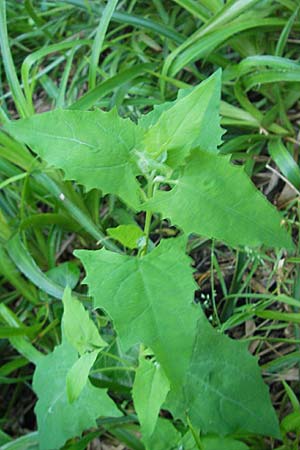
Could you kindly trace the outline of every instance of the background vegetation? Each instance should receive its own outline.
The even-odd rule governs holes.
[[[0,123],[56,108],[91,109],[116,107],[121,115],[136,119],[155,105],[174,98],[179,88],[199,83],[221,66],[223,73],[221,117],[226,132],[221,150],[237,164],[242,164],[257,186],[282,213],[286,224],[299,248],[299,207],[300,173],[299,165],[300,75],[299,2],[295,0],[233,0],[224,4],[223,0],[111,1],[112,8],[103,14],[105,2],[88,0],[34,1],[0,0],[0,38],[2,59],[0,66]],[[105,230],[120,223],[144,222],[143,214],[133,217],[115,197],[104,197],[97,191],[87,192],[63,180],[61,172],[47,168],[23,146],[13,140],[0,129],[0,384],[0,449],[35,448],[35,419],[33,411],[35,400],[31,387],[33,368],[26,357],[32,349],[29,342],[47,354],[58,343],[62,308],[60,298],[65,284],[70,283],[89,305],[84,288],[79,282],[83,272],[72,253],[75,248],[97,248],[106,234]],[[238,250],[193,235],[189,243],[189,251],[194,260],[195,278],[200,288],[196,295],[213,324],[233,337],[247,340],[251,352],[257,355],[279,417],[284,437],[284,443],[256,436],[246,437],[245,442],[253,449],[298,449],[300,437],[299,375],[300,363],[300,265],[299,252],[289,257],[286,252]],[[127,415],[126,420],[99,421],[99,428],[68,444],[67,449],[99,448],[114,448],[121,442],[130,449],[143,449],[137,436],[138,427],[129,395],[132,379],[132,372],[111,370],[112,360],[107,358],[93,378],[93,382],[111,387]],[[153,220],[151,236],[155,240],[175,233],[168,223]],[[10,441],[26,434],[24,439]],[[96,320],[105,321],[99,314]]]

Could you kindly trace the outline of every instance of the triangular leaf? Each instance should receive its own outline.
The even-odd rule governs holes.
[[[70,404],[67,397],[66,380],[67,373],[77,360],[77,352],[66,340],[63,344],[55,348],[54,352],[46,356],[41,357],[37,365],[33,381],[33,387],[38,397],[38,401],[35,408],[35,412],[37,417],[39,436],[40,450],[56,450],[62,447],[67,439],[80,435],[85,430],[96,425],[96,418],[103,416],[112,416],[116,417],[121,415],[119,411],[113,402],[108,396],[105,390],[96,388],[88,381],[77,400]]]
[[[152,118],[160,114],[156,122],[149,129],[145,134],[143,142],[145,149],[155,157],[168,152],[167,163],[173,167],[181,163],[189,153],[191,149],[197,146],[203,150],[209,152],[216,153],[218,145],[221,143],[221,137],[223,132],[220,126],[219,110],[220,102],[221,78],[220,70],[196,87],[186,95],[181,95],[172,105],[168,104],[152,113]],[[149,125],[153,120],[148,120]]]
[[[110,193],[117,195],[131,206],[136,208],[139,203],[139,187],[135,177],[135,166],[131,161],[133,149],[141,138],[141,131],[131,120],[120,118],[115,110],[108,112],[97,110],[92,112],[64,110],[55,110],[25,119],[11,122],[4,127],[12,136],[28,145],[41,157],[51,165],[64,170],[66,180],[74,180],[83,185],[89,190],[95,188],[103,190],[103,194]]]
[[[165,400],[170,387],[169,381],[159,363],[151,361],[141,357],[139,360],[139,366],[136,372],[133,388],[133,399],[135,408],[140,422],[143,439],[146,442],[152,434],[155,428],[157,421],[159,412],[162,405]]]
[[[78,352],[81,355],[88,351],[92,351],[96,348],[104,348],[107,344],[100,336],[96,326],[90,318],[88,311],[86,311],[84,307],[77,299],[73,297],[70,288],[66,288],[63,295],[64,312],[62,322],[64,333],[68,340]]]
[[[170,382],[171,390],[167,400],[167,409],[185,421],[187,413],[193,425],[204,432],[227,433],[242,430],[278,436],[278,424],[268,394],[268,390],[262,381],[256,361],[247,351],[245,344],[233,341],[222,335],[212,328],[198,306],[193,304],[195,285],[192,278],[192,270],[189,266],[189,260],[184,253],[184,240],[180,238],[165,240],[151,252],[140,258],[117,254],[106,250],[94,251],[75,251],[82,260],[87,272],[86,281],[96,306],[105,309],[113,320],[121,342],[126,349],[138,343],[143,343],[152,349],[158,361],[162,366]]]
[[[165,240],[151,252],[141,258],[118,254],[102,249],[98,251],[78,250],[74,252],[82,261],[86,269],[87,275],[84,281],[89,285],[89,292],[94,298],[94,306],[104,309],[114,321],[114,325],[124,350],[128,349],[136,344],[143,343],[153,350],[158,360],[163,366],[168,377],[172,373],[173,378],[180,384],[184,376],[184,369],[191,356],[193,341],[193,329],[196,329],[197,321],[196,310],[200,310],[199,306],[193,305],[193,297],[196,286],[192,276],[192,270],[189,266],[189,259],[184,253],[185,239],[179,238],[175,240]],[[180,352],[180,365],[173,355]]]
[[[192,154],[183,172],[172,191],[157,191],[153,199],[148,202],[146,207],[156,212],[160,212],[164,218],[169,218],[173,224],[179,226],[187,234],[194,232],[212,238],[216,238],[224,241],[228,244],[234,246],[242,245],[256,247],[263,244],[269,247],[279,247],[294,248],[291,239],[281,224],[281,217],[275,209],[254,186],[241,167],[235,167],[224,157],[196,150]]]
[[[218,433],[223,435],[246,430],[253,433],[280,437],[277,418],[271,404],[267,387],[262,381],[260,371],[255,358],[247,350],[246,343],[235,341],[219,333],[205,319],[201,318],[196,332],[192,358],[191,358],[181,390],[174,390],[170,392],[166,407],[171,409],[174,415],[183,419],[187,414],[192,424],[205,433]]]

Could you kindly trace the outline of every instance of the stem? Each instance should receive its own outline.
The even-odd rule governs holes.
[[[150,227],[151,226],[152,212],[150,211],[146,211],[146,216],[145,221],[144,232],[146,236],[146,241],[145,246],[140,254],[145,255],[147,252],[148,247],[149,243]]]
[[[110,366],[112,367],[107,367],[93,370],[89,373],[92,374],[94,374],[103,372],[112,371],[136,371],[136,368],[135,368],[131,366]]]
[[[215,299],[215,290],[214,271],[214,253],[215,245],[214,247],[215,242],[213,238],[211,248],[211,269],[210,273],[211,291],[211,296],[213,308],[215,319],[219,328],[220,328],[221,324],[219,317]]]
[[[123,364],[127,364],[128,362],[128,361],[117,356],[109,352],[107,352],[103,350],[101,352],[101,356],[106,356],[117,361],[122,363]],[[113,344],[115,342],[114,340]]]
[[[147,209],[146,213],[144,229],[144,233],[146,237],[146,242],[141,252],[141,256],[144,256],[147,252],[149,243],[150,229],[151,226],[152,212],[148,210]],[[152,179],[149,179],[147,190],[147,199],[148,199],[152,198],[153,194],[153,190],[154,186],[153,181]]]

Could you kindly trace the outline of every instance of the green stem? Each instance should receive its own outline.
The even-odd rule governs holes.
[[[221,324],[219,317],[217,308],[216,303],[215,294],[215,290],[214,271],[214,251],[215,245],[214,247],[215,242],[213,238],[211,248],[211,269],[210,273],[211,291],[211,295],[213,310],[215,319],[219,328],[220,328]]]
[[[136,371],[136,368],[135,368],[131,366],[110,366],[112,367],[107,367],[93,370],[89,373],[92,374],[94,374],[109,371]]]
[[[146,213],[144,229],[144,233],[146,237],[146,242],[141,252],[141,256],[144,256],[147,252],[149,243],[150,235],[151,222],[152,216],[152,212],[148,210],[147,209]],[[153,195],[153,190],[154,186],[152,178],[151,180],[150,178],[148,182],[147,195],[147,199],[151,199]]]
[[[146,241],[144,249],[143,247],[142,255],[145,255],[147,252],[148,247],[149,243],[150,227],[151,226],[152,212],[150,211],[146,211],[146,216],[145,221],[144,232],[146,236]]]

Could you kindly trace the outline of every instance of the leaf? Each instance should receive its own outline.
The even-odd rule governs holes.
[[[300,169],[298,165],[280,139],[275,139],[269,141],[268,149],[271,156],[285,177],[299,190],[300,188]]]
[[[248,450],[249,448],[247,445],[242,442],[236,440],[229,437],[224,437],[209,436],[201,438],[201,442],[203,445],[203,450],[221,450],[219,449],[226,450]]]
[[[145,133],[143,143],[146,150],[156,158],[166,152],[168,153],[167,160],[167,164],[172,167],[181,164],[192,148],[199,147],[204,151],[214,153],[218,152],[217,148],[220,143],[223,132],[220,126],[219,109],[220,105],[221,71],[217,71],[216,73],[193,89],[191,92],[186,95],[182,94],[172,105],[168,104],[157,109],[152,114],[152,118],[144,123],[150,124],[153,119],[157,117],[157,112],[161,113],[154,125]]]
[[[193,341],[193,332],[197,323],[196,310],[200,308],[193,304],[194,291],[197,287],[193,279],[189,259],[185,254],[185,238],[179,238],[175,240],[165,240],[151,252],[144,256],[139,258],[110,252],[104,249],[96,251],[78,250],[73,253],[82,260],[87,273],[84,282],[88,284],[90,293],[94,299],[94,307],[104,309],[114,321],[114,326],[119,336],[122,347],[124,351],[137,344],[143,343],[154,351],[157,359],[162,365],[168,377],[172,377],[179,385],[183,381],[184,369],[191,357]],[[180,354],[180,365],[173,355]]]
[[[106,230],[109,236],[120,242],[121,244],[130,249],[134,249],[139,247],[142,240],[145,235],[139,226],[131,224],[121,225],[115,228],[109,228]]]
[[[70,288],[66,288],[63,296],[64,312],[62,322],[63,329],[66,337],[70,343],[81,355],[85,352],[105,347],[107,344],[101,337],[96,326],[90,318],[88,311],[85,310],[83,306],[77,299],[73,297]]]
[[[169,381],[159,363],[151,361],[141,357],[139,360],[139,366],[136,372],[133,388],[133,398],[134,404],[141,426],[141,431],[143,436],[143,440],[146,442],[152,434],[155,428],[157,422],[160,409],[165,400],[170,387]]]
[[[250,448],[245,444],[230,437],[209,436],[209,435],[207,436],[201,436],[200,440],[201,444],[201,449],[204,450],[247,450]],[[181,446],[182,450],[198,450],[199,448],[195,442],[194,438],[190,430],[183,437],[181,442]]]
[[[285,435],[291,432],[299,432],[300,426],[300,412],[299,410],[291,413],[287,415],[282,419],[281,426],[282,431]]]
[[[78,267],[75,263],[71,261],[67,261],[62,263],[55,267],[54,267],[47,271],[47,276],[53,281],[64,288],[68,285],[72,290],[76,286],[79,280],[80,276],[80,271]]]
[[[152,199],[145,205],[148,209],[161,213],[164,218],[169,218],[172,223],[180,227],[187,234],[194,232],[207,237],[220,239],[232,246],[242,245],[256,247],[263,244],[269,247],[285,248],[292,249],[293,245],[291,240],[284,228],[280,225],[281,217],[275,209],[254,186],[241,167],[234,167],[225,157],[202,152],[198,150],[192,153],[182,174],[179,178],[175,187],[170,191],[157,191]]]
[[[0,449],[2,450],[1,446],[2,447],[4,447],[4,445],[12,441],[12,438],[7,434],[0,429],[0,447],[1,445]]]
[[[37,416],[39,439],[39,446],[40,450],[56,450],[62,447],[67,439],[80,435],[85,430],[96,425],[96,418],[103,416],[109,416],[116,417],[120,416],[120,412],[112,401],[108,396],[105,390],[96,388],[88,381],[80,394],[79,398],[70,404],[67,398],[66,377],[70,369],[77,360],[77,351],[65,340],[61,345],[56,347],[52,354],[41,357],[37,364],[33,380],[33,387],[38,397],[38,401],[35,408],[35,412]]]
[[[248,352],[245,344],[233,341],[214,330],[208,322],[198,305],[193,304],[195,285],[188,259],[184,252],[185,239],[181,238],[164,240],[151,252],[140,258],[112,253],[104,249],[97,251],[78,250],[74,253],[83,261],[87,274],[85,280],[94,299],[95,307],[103,308],[111,316],[123,347],[127,349],[138,343],[142,343],[151,348],[169,380],[171,388],[165,407],[171,411],[173,415],[185,421],[187,413],[194,427],[203,431],[226,434],[242,430],[275,436],[279,435],[277,420],[270,401],[267,388],[262,381],[259,368],[255,359]]]
[[[39,450],[38,441],[38,433],[36,432],[32,432],[13,440],[10,440],[6,443],[1,445],[0,449],[3,450]]]
[[[136,168],[132,161],[132,153],[137,143],[141,138],[141,131],[131,120],[120,118],[115,110],[108,112],[98,110],[90,112],[84,111],[55,110],[53,111],[33,116],[27,119],[10,122],[5,125],[5,130],[17,139],[30,146],[32,150],[51,165],[64,170],[66,180],[75,180],[89,190],[95,188],[102,190],[104,194],[109,193],[117,195],[128,204],[136,208],[139,203],[139,186],[136,179]]]
[[[70,403],[74,402],[78,398],[80,394],[87,382],[90,370],[94,363],[96,359],[99,352],[100,351],[96,350],[95,351],[88,353],[83,354],[75,363],[68,372],[66,380],[67,388],[67,396]]]
[[[180,448],[178,445],[180,441],[181,436],[179,432],[172,424],[169,420],[159,418],[154,432],[146,444],[146,450],[168,450]]]
[[[188,415],[191,422],[195,427],[205,433],[217,433],[222,435],[239,432],[243,430],[254,433],[280,438],[278,422],[276,415],[272,407],[267,387],[262,380],[259,367],[255,358],[248,352],[246,343],[233,340],[213,329],[206,319],[200,317],[198,330],[195,334],[195,339],[192,358],[186,371],[186,375],[181,391],[173,390],[167,400],[166,408],[171,410],[175,417],[180,417],[184,419],[184,414]]]

